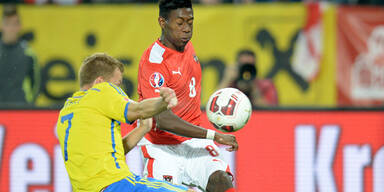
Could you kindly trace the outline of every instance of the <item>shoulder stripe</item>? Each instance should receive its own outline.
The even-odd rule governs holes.
[[[92,90],[100,92],[100,89],[94,88],[89,89]]]
[[[163,60],[163,55],[165,51],[166,50],[159,45],[160,44],[155,43],[152,47],[151,51],[150,52],[149,61],[152,63],[162,64],[161,63]]]
[[[107,83],[116,90],[119,94],[123,96],[128,97],[126,93],[119,87],[111,83]],[[98,91],[100,91],[99,89]]]
[[[115,84],[109,83],[108,84],[112,87],[121,95],[123,95],[119,89],[119,88],[114,85]]]
[[[124,96],[127,96],[125,92],[119,87],[117,88],[122,92],[120,93]]]

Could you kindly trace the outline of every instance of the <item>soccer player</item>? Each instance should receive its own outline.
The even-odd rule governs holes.
[[[86,58],[80,69],[79,76],[81,90],[73,94],[73,97],[68,98],[60,112],[57,125],[57,131],[67,171],[74,191],[102,191],[106,192],[123,191],[148,191],[153,192],[178,191],[186,191],[187,187],[174,185],[151,178],[141,178],[131,173],[125,161],[125,154],[136,145],[139,140],[150,130],[152,120],[142,120],[139,127],[129,133],[126,137],[122,138],[120,131],[120,126],[121,122],[130,123],[138,119],[146,119],[167,109],[174,107],[177,103],[177,99],[173,90],[169,88],[164,88],[159,90],[160,97],[143,100],[137,103],[129,99],[122,89],[118,86],[122,83],[123,64],[117,60],[105,54],[99,53]]]
[[[197,186],[201,189],[212,192],[234,191],[229,165],[223,161],[219,149],[212,141],[231,146],[227,150],[232,151],[237,150],[238,146],[235,136],[220,133],[200,127],[201,119],[200,101],[201,79],[201,71],[200,64],[191,42],[194,18],[191,0],[160,0],[158,22],[162,31],[161,37],[150,46],[144,53],[140,61],[138,75],[138,93],[141,99],[145,99],[159,96],[161,87],[168,87],[174,90],[179,102],[177,106],[154,117],[153,128],[140,143],[145,162],[144,176],[170,181],[177,184],[184,184],[192,186]]]

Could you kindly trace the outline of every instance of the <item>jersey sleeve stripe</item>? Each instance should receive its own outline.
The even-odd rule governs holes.
[[[116,152],[116,145],[115,141],[114,134],[115,120],[112,120],[111,123],[111,134],[112,146],[113,150],[112,154],[111,154],[114,159],[116,167],[116,168],[120,169],[120,165],[118,164],[117,159],[115,154]]]
[[[124,110],[124,114],[125,120],[127,124],[131,124],[133,123],[128,120],[127,112],[128,114],[128,107],[130,103],[131,102],[127,102],[127,103]]]

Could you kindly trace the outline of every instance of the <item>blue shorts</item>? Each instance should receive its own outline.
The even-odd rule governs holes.
[[[111,184],[104,189],[103,192],[125,192],[123,191],[130,192],[137,192],[141,191],[152,192],[185,192],[188,188],[184,186],[176,185],[171,184],[165,181],[158,180],[151,178],[141,178],[140,176],[132,175],[133,176],[128,176],[121,180]]]

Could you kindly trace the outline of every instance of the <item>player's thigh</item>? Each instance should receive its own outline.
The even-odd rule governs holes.
[[[177,184],[181,184],[180,174],[181,166],[183,166],[183,162],[181,160],[180,155],[175,154],[174,146],[164,145],[154,145],[149,145],[141,146],[141,150],[143,154],[144,160],[144,168],[143,175],[146,177],[155,178],[159,180],[162,180]]]
[[[154,192],[183,192],[189,189],[186,187],[185,186],[172,184],[168,182],[159,180],[152,178],[142,178],[140,181],[136,182],[136,186],[135,190],[139,191]]]

